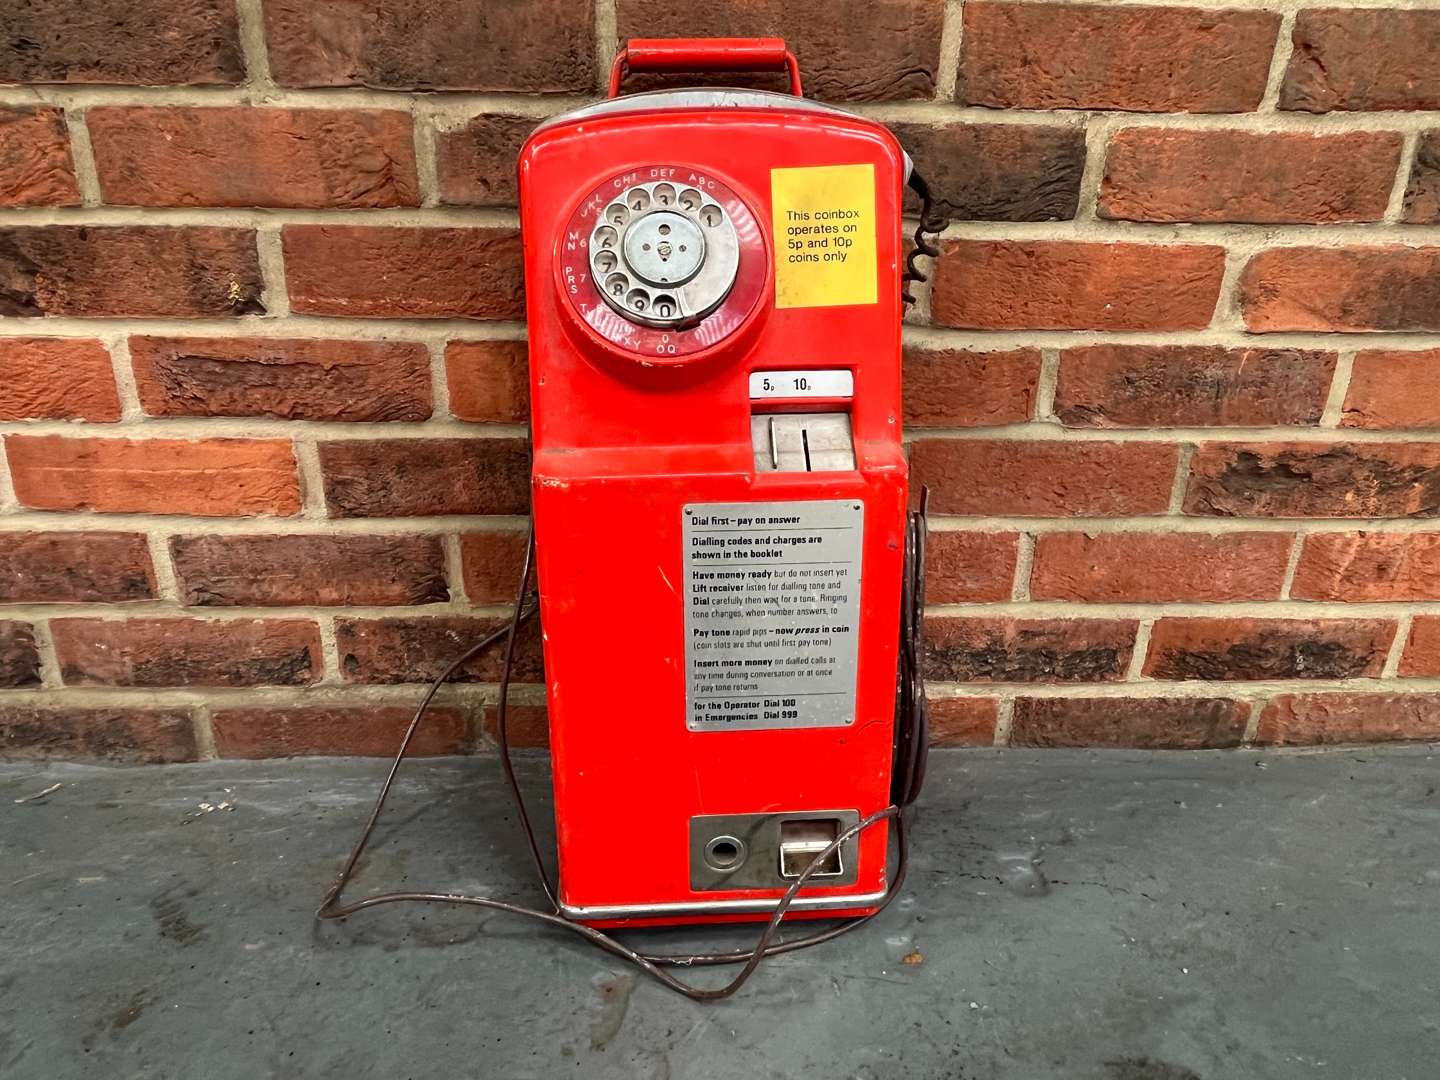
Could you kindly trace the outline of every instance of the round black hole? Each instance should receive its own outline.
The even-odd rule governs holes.
[[[719,861],[733,861],[738,855],[738,849],[734,843],[722,840],[716,843],[712,848],[712,853]]]

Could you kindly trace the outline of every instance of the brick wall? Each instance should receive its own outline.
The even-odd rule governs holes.
[[[826,13],[784,0],[529,2],[334,0],[0,0],[0,744],[8,752],[147,759],[390,750],[426,678],[503,613],[523,538],[527,474],[525,365],[513,153],[536,120],[595,97],[619,36],[782,33],[797,47],[812,92],[894,125],[955,219],[907,334],[907,423],[916,478],[933,488],[930,658],[939,741],[1196,747],[1440,737],[1440,156],[1440,11],[1428,2],[1319,8],[1288,0],[1237,5],[834,0]],[[447,694],[421,750],[440,753],[486,744],[497,668],[488,657]],[[521,741],[543,739],[541,676],[533,633],[521,653]]]

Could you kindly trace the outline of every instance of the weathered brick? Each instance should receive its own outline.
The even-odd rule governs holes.
[[[1127,670],[1138,626],[1134,620],[1063,619],[1019,619],[996,617],[931,616],[925,621],[924,677],[941,682],[1107,682],[1120,680]]]
[[[0,342],[0,420],[57,419],[80,419],[99,422],[120,420],[120,406],[109,354],[98,340],[67,338],[2,338]]]
[[[1076,533],[1047,533],[1037,537],[1030,589],[1033,599],[1099,602],[1221,602],[1278,600],[1293,538],[1279,533],[1232,533],[1222,534],[1125,532],[1092,534]]]
[[[189,687],[297,686],[315,682],[320,677],[321,651],[318,627],[310,620],[245,620],[211,621],[183,618],[135,618],[123,622],[90,618],[52,619],[50,626],[64,682],[71,686]]]
[[[21,505],[35,509],[223,516],[261,514],[290,515],[300,510],[300,497],[294,456],[289,440],[217,439],[190,441],[175,439],[73,439],[60,436],[4,436],[15,494]]]
[[[1310,600],[1367,602],[1440,600],[1440,533],[1394,533],[1348,532],[1307,535],[1291,590],[1292,598]]]
[[[942,0],[831,0],[822,11],[785,0],[716,0],[702,5],[678,5],[668,0],[617,0],[618,37],[622,41],[631,37],[782,37],[798,55],[807,96],[836,101],[878,101],[932,98],[937,75],[944,6]],[[716,76],[684,76],[681,85],[707,84],[758,86],[774,90],[788,90],[788,81],[779,76],[755,77],[727,73]],[[632,77],[624,84],[627,91],[655,85],[658,80]],[[677,85],[674,75],[664,85]]]
[[[0,705],[0,756],[22,759],[67,758],[95,759],[140,763],[170,763],[196,760],[198,756],[192,720],[185,710],[129,709],[36,708]]]
[[[240,84],[245,75],[234,3],[225,0],[47,0],[42,3],[8,3],[0,14],[0,83]]]
[[[242,206],[320,208],[369,208],[419,205],[411,114],[397,110],[280,109],[249,106],[195,108],[163,106],[95,107],[85,113],[102,192],[106,203],[145,206]]]
[[[928,603],[936,604],[1004,601],[1011,597],[1018,551],[1018,534],[956,531],[952,530],[932,531],[926,537],[926,598]]]
[[[1299,11],[1292,36],[1293,50],[1280,91],[1279,108],[1321,113],[1336,110],[1440,109],[1440,71],[1434,61],[1440,50],[1440,11],[1426,10],[1322,8]]]
[[[1101,218],[1164,222],[1311,223],[1380,221],[1385,212],[1400,156],[1403,137],[1397,132],[1350,132],[1331,135],[1131,127],[1114,134],[1109,144],[1097,211]]]
[[[262,286],[253,231],[244,228],[143,226],[48,225],[0,229],[0,316],[163,317],[212,317],[263,313]]]
[[[1415,158],[1404,196],[1403,207],[1403,221],[1417,224],[1440,224],[1440,129],[1434,129],[1420,134]]]
[[[293,225],[283,228],[286,275],[293,310],[301,313],[360,317],[518,319],[524,318],[521,248],[518,232],[504,228],[379,227],[340,225]]]
[[[335,625],[342,672],[347,682],[367,684],[426,683],[438,677],[447,665],[486,636],[509,623],[509,617],[440,616],[380,619],[338,618]],[[521,682],[542,681],[543,675],[538,621],[532,620],[521,629],[516,645],[513,679]],[[454,673],[453,682],[498,682],[505,653],[505,637],[501,637],[488,649]]]
[[[0,689],[18,688],[39,685],[41,681],[40,662],[32,627],[29,623],[0,619]]]
[[[512,748],[543,748],[549,745],[548,714],[545,705],[520,704],[512,701],[507,706],[507,744]],[[498,706],[488,702],[483,708],[483,722],[485,734],[492,740],[496,739],[498,732]]]
[[[140,533],[88,531],[80,532],[0,532],[0,603],[87,603],[147,600],[156,597],[156,585],[147,539]]]
[[[1105,4],[1013,3],[972,0],[965,4],[959,91],[960,101],[980,106],[1037,109],[1071,108],[1143,111],[1240,112],[1256,109],[1262,97],[1281,16],[1273,12]]]
[[[1440,246],[1410,247],[1397,244],[1347,248],[1291,247],[1263,251],[1251,258],[1241,273],[1238,296],[1246,327],[1255,332],[1292,331],[1346,332],[1359,331],[1440,331]]]
[[[529,415],[529,378],[526,342],[489,340],[485,341],[450,341],[446,347],[445,362],[451,412],[459,419],[484,422],[525,423]]]
[[[972,329],[1180,330],[1205,328],[1212,319],[1224,269],[1224,248],[1207,245],[1186,245],[961,239],[947,242],[937,263],[931,303],[933,321],[944,326]]]
[[[382,89],[512,91],[535,93],[592,91],[596,82],[593,6],[568,0],[528,0],[524,3],[478,4],[470,0],[411,0],[399,5],[382,0],[266,0],[264,11],[269,63],[275,79],[282,86],[368,86]]]
[[[904,356],[903,405],[906,425],[949,427],[989,426],[1023,422],[1031,416],[1042,360],[1038,349],[1026,348],[1003,351],[975,351],[907,345]]]
[[[997,720],[997,701],[987,698],[944,698],[928,700],[927,707],[931,747],[986,746],[993,745]]]
[[[1268,517],[1342,517],[1346,518],[1430,516],[1440,513],[1440,444],[1336,443],[1221,444],[1211,443],[1199,445],[1192,459],[1183,511],[1189,514]]]
[[[479,514],[524,514],[529,510],[529,446],[521,439],[485,438],[473,439],[350,440],[321,443],[319,450],[327,503],[332,514],[339,517],[377,517]]]
[[[424,344],[414,342],[245,338],[145,337],[130,338],[131,359],[142,407],[150,416],[267,416],[285,419],[352,421],[418,421],[431,416],[432,398],[429,356]]]
[[[80,201],[63,110],[52,107],[0,107],[0,206],[16,207],[35,206],[77,206]]]
[[[393,757],[415,712],[409,706],[345,705],[280,708],[219,709],[213,713],[211,723],[218,757],[254,759],[322,755]],[[463,712],[455,707],[435,706],[428,711],[407,750],[407,758],[461,753],[466,743],[466,726]]]
[[[526,549],[526,533],[516,530],[491,529],[461,534],[459,538],[465,593],[471,602],[481,604],[513,602]]]
[[[1017,746],[1050,747],[1102,746],[1148,749],[1198,749],[1235,747],[1241,743],[1250,710],[1248,703],[1225,698],[1149,697],[1115,698],[1019,698],[1015,699],[1010,743]]]
[[[1341,427],[1375,429],[1440,427],[1440,348],[1421,351],[1366,350],[1355,355],[1341,418]]]
[[[1412,694],[1318,693],[1280,695],[1273,699],[1261,714],[1255,742],[1262,745],[1310,745],[1440,739],[1440,694]]]
[[[448,601],[442,540],[436,536],[402,535],[312,535],[240,536],[228,535],[173,537],[169,546],[185,604],[197,606],[297,606],[408,605]]]
[[[440,201],[447,205],[512,206],[517,202],[517,159],[523,143],[540,121],[536,117],[504,114],[483,114],[472,118],[458,128],[438,132],[436,139],[436,165]]]
[[[1390,620],[1223,618],[1161,618],[1154,624],[1143,674],[1158,679],[1197,680],[1338,679],[1380,676],[1397,625]]]
[[[921,438],[911,448],[912,486],[928,485],[931,489],[931,511],[942,514],[1044,516],[1111,516],[1162,513],[1168,505],[1179,451],[1173,446],[1153,443],[1132,443]]]
[[[970,219],[1024,221],[1066,220],[1075,217],[1086,152],[1084,131],[1078,127],[990,124],[950,124],[935,126],[908,123],[892,125],[892,129],[926,179],[937,210],[951,220]],[[918,212],[919,200],[907,192],[907,206],[912,213]]]
[[[1409,636],[1402,653],[1398,673],[1404,677],[1440,677],[1440,617],[1421,615],[1414,618]]]
[[[1336,362],[1336,354],[1319,350],[1103,344],[1068,349],[1061,352],[1054,406],[1056,416],[1068,426],[1108,428],[1316,425],[1322,416]]]

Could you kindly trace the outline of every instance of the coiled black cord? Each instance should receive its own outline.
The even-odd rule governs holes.
[[[920,173],[912,167],[907,183],[920,199],[921,207],[919,219],[913,234],[913,246],[906,259],[906,264],[902,279],[901,297],[904,304],[913,305],[917,300],[910,291],[911,282],[928,282],[928,276],[918,268],[918,259],[923,256],[933,259],[940,257],[940,248],[927,239],[927,235],[938,236],[948,224],[948,219],[936,211],[928,184]]]

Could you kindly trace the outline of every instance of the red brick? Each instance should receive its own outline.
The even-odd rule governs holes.
[[[890,126],[928,183],[936,210],[950,219],[1033,221],[1072,219],[1075,215],[1086,153],[1084,132],[1081,128],[1027,124],[948,124],[936,126],[904,123]],[[906,200],[911,213],[918,215],[919,201],[910,193]]]
[[[1385,212],[1401,154],[1402,136],[1396,132],[1354,132],[1326,135],[1133,127],[1116,133],[1110,141],[1097,211],[1101,218],[1162,222],[1311,223],[1380,221]]]
[[[261,514],[291,515],[301,508],[294,454],[289,440],[215,439],[190,441],[175,439],[142,440],[9,435],[4,438],[16,497],[21,505],[35,509],[223,516]]]
[[[880,101],[931,98],[935,91],[944,6],[942,0],[831,0],[821,10],[788,0],[712,0],[706,4],[680,5],[668,0],[617,0],[618,39],[634,37],[782,37],[798,55],[807,96],[839,101]],[[670,76],[663,81],[633,77],[625,82],[626,92],[656,85],[685,86],[701,83],[786,90],[789,83],[780,76],[755,77],[726,73],[710,77]]]
[[[936,682],[1110,682],[1122,679],[1129,664],[1138,625],[1134,620],[1046,619],[1018,619],[998,617],[929,616],[925,623],[924,677]]]
[[[1175,7],[1048,3],[1009,3],[972,0],[965,4],[959,94],[962,102],[983,106],[1037,109],[1071,108],[1143,111],[1240,112],[1256,109],[1263,95],[1281,16],[1268,12]]]
[[[1440,677],[1440,617],[1422,615],[1414,617],[1409,637],[1401,656],[1398,672],[1402,677]]]
[[[1289,331],[1440,331],[1440,246],[1410,247],[1397,244],[1347,248],[1288,247],[1261,252],[1250,259],[1241,274],[1238,296],[1247,329],[1258,332]]]
[[[262,286],[253,231],[243,228],[143,226],[48,225],[44,226],[0,228],[0,312],[0,316],[163,317],[213,317],[263,313]]]
[[[1315,112],[1343,110],[1440,109],[1440,73],[1434,61],[1440,50],[1440,11],[1380,9],[1370,10],[1326,8],[1299,11],[1292,36],[1293,52],[1280,90],[1279,108]]]
[[[460,127],[438,133],[436,139],[436,164],[440,202],[447,205],[512,206],[517,203],[517,160],[522,144],[540,122],[536,117],[502,114],[483,114],[472,118]]]
[[[593,6],[568,0],[528,0],[524,3],[478,4],[470,0],[410,0],[398,5],[387,0],[266,0],[264,14],[270,69],[281,86],[369,86],[383,89],[513,91],[535,93],[592,91],[596,81]]]
[[[24,622],[0,620],[0,689],[20,688],[39,685],[41,681],[40,662],[32,626]]]
[[[529,508],[529,450],[524,440],[504,438],[463,439],[352,440],[321,443],[319,450],[327,504],[336,517],[379,517],[478,514],[526,514]]]
[[[107,83],[141,85],[164,84],[239,84],[245,75],[234,2],[225,0],[46,0],[41,3],[7,4],[0,39],[0,83]]]
[[[1296,599],[1363,602],[1440,600],[1440,533],[1384,533],[1350,532],[1307,535],[1290,593]]]
[[[112,603],[156,598],[156,585],[147,539],[139,533],[85,531],[81,532],[0,532],[0,603]]]
[[[451,412],[461,420],[506,423],[525,423],[529,416],[529,379],[526,342],[493,341],[452,341],[446,346],[445,361]]]
[[[509,624],[509,616],[488,617],[451,616],[369,619],[340,617],[335,623],[343,677],[349,682],[365,684],[426,683],[438,677],[452,661],[494,631]],[[539,628],[536,619],[522,627],[516,645],[513,678],[519,682],[535,682],[543,679]],[[504,636],[454,674],[452,682],[499,682],[506,646]]]
[[[1184,513],[1222,516],[1371,518],[1434,516],[1440,513],[1440,444],[1318,443],[1235,444],[1209,443],[1198,446],[1193,457],[1184,504]]]
[[[1403,209],[1403,221],[1417,224],[1440,224],[1440,129],[1425,132],[1420,135],[1415,158],[1404,196]]]
[[[526,548],[526,534],[522,531],[494,529],[461,534],[459,538],[465,591],[470,601],[479,604],[512,603],[515,595]]]
[[[939,325],[971,329],[1181,330],[1205,328],[1211,322],[1224,269],[1225,251],[1219,246],[1060,241],[954,240],[945,244],[936,268],[931,305],[933,321]]]
[[[394,110],[283,109],[248,106],[201,108],[161,106],[95,107],[85,113],[105,203],[124,205],[335,208],[370,208],[420,205],[410,113]]]
[[[51,338],[2,338],[0,342],[0,420],[59,419],[80,419],[99,422],[120,420],[120,407],[109,353],[99,341],[92,339]]]
[[[512,749],[539,748],[549,747],[548,713],[544,705],[519,704],[512,701],[507,706],[507,743]],[[483,708],[483,721],[485,734],[492,740],[496,740],[498,732],[498,705],[489,702]]]
[[[221,709],[212,714],[212,728],[218,757],[255,759],[323,755],[391,757],[396,753],[414,713],[410,706],[343,705],[284,708]],[[455,707],[436,706],[429,709],[407,751],[407,758],[462,753],[466,742],[464,713]]]
[[[336,421],[419,421],[432,414],[430,359],[424,344],[410,342],[249,338],[131,337],[131,360],[143,409],[150,416],[267,416],[285,419]]]
[[[1030,418],[1041,365],[1040,351],[1029,348],[988,352],[908,346],[904,355],[904,420],[907,425],[947,427],[991,426],[1022,422]]]
[[[75,686],[188,687],[298,686],[313,683],[320,677],[321,649],[318,628],[311,620],[246,620],[210,621],[182,618],[138,618],[122,621],[87,618],[52,619],[50,627],[65,684]]]
[[[930,740],[929,744],[933,747],[987,746],[993,745],[997,720],[997,703],[995,699],[983,698],[944,698],[929,700],[927,705]]]
[[[1336,362],[1336,354],[1317,350],[1104,344],[1067,349],[1061,353],[1054,407],[1056,416],[1068,426],[1095,428],[1314,425],[1321,420]]]
[[[1421,351],[1361,351],[1354,359],[1351,378],[1346,394],[1341,421],[1341,427],[1376,429],[1440,427],[1440,348]]]
[[[239,536],[224,534],[171,538],[170,549],[184,604],[199,606],[294,606],[409,605],[448,601],[442,541],[436,536],[398,535],[311,535]]]
[[[1037,538],[1030,590],[1033,599],[1099,602],[1222,602],[1278,600],[1287,566],[1292,537],[1281,533],[1234,533],[1224,534],[1124,532],[1090,535],[1076,532],[1042,534]]]
[[[1018,534],[931,530],[926,537],[926,598],[928,603],[937,604],[1004,601],[1011,597],[1018,549]]]
[[[1393,620],[1284,619],[1264,618],[1160,618],[1154,625],[1143,673],[1150,678],[1181,680],[1341,679],[1379,676],[1397,629]]]
[[[297,313],[360,317],[518,319],[524,318],[523,281],[519,235],[515,230],[502,228],[379,227],[339,225],[291,225],[283,229],[286,272],[292,308]]]
[[[1168,506],[1178,455],[1176,447],[1163,444],[1044,440],[1040,441],[921,438],[911,448],[912,486],[917,489],[923,484],[931,488],[931,510],[938,514],[1042,516],[1112,516],[1162,513]]]
[[[36,708],[0,705],[0,755],[14,759],[77,758],[143,763],[170,763],[196,760],[198,756],[192,719],[185,710],[124,709]]]
[[[1332,693],[1328,694],[1286,694],[1275,697],[1261,714],[1256,739],[1259,745],[1310,745],[1440,739],[1440,694],[1386,694]]]
[[[0,107],[0,206],[15,207],[38,206],[77,206],[81,201],[75,176],[63,110],[52,107]],[[0,50],[0,65],[5,61]]]
[[[1090,746],[1150,749],[1198,749],[1235,747],[1241,743],[1250,710],[1248,703],[1224,698],[1150,697],[1114,698],[1020,698],[1014,704],[1011,734],[1011,745],[1037,747],[1073,747]]]

